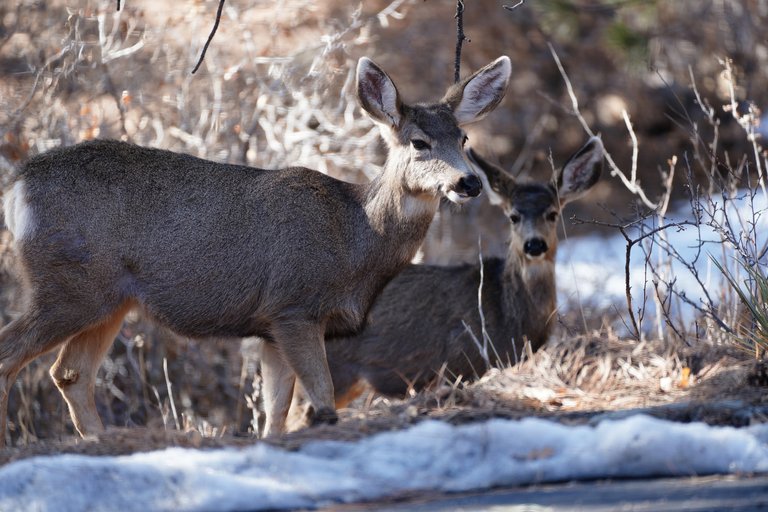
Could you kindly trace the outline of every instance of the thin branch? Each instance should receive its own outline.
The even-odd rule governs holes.
[[[637,183],[637,172],[638,150],[638,142],[635,134],[628,114],[626,109],[622,109],[622,116],[630,136],[632,143],[632,158],[630,180],[631,183]]]
[[[477,298],[478,302],[478,313],[480,318],[481,332],[483,339],[483,351],[487,359],[488,355],[488,346],[490,346],[497,361],[502,361],[488,332],[485,316],[482,303],[482,292],[484,280],[484,263],[482,249],[482,244],[481,235],[478,235],[478,256],[480,264],[480,282],[478,288],[478,294]],[[489,368],[490,366],[490,361],[486,359]]]
[[[633,238],[627,232],[628,228],[632,227],[642,222],[645,219],[638,219],[629,223],[623,224],[612,223],[593,220],[587,221],[573,217],[573,222],[583,224],[587,223],[617,229],[626,241],[625,252],[625,294],[627,303],[627,307],[635,338],[640,339],[640,329],[633,308],[633,299],[631,291],[631,252],[633,247],[647,238],[671,228],[675,228],[682,229],[683,226],[691,226],[696,225],[690,221],[683,221],[662,225],[648,231],[641,232],[640,236]]]
[[[519,7],[525,3],[525,0],[518,0],[518,2],[516,4],[511,6],[507,5],[506,5],[501,6],[505,9],[509,11],[512,11]]]
[[[578,101],[569,78],[552,44],[549,44],[549,48],[563,80],[572,103],[573,114],[577,119],[586,133],[590,136],[595,136],[580,111]],[[605,151],[604,155],[611,169],[611,176],[618,176],[624,185],[632,194],[637,195],[646,206],[651,209],[655,209],[657,205],[649,199],[637,181],[629,179],[619,168],[608,151]],[[636,145],[636,139],[630,125],[628,115],[625,111],[623,115],[634,144]],[[633,151],[634,156],[637,151],[636,147]]]
[[[669,170],[666,172],[662,172],[664,191],[657,214],[657,221],[660,227],[665,225],[665,219],[672,193],[672,189],[677,161],[677,156],[673,156],[668,161]],[[657,323],[657,334],[659,339],[664,339],[664,333],[662,320],[663,318],[669,326],[673,323],[670,317],[671,313],[671,303],[669,308],[664,308],[665,298],[660,295],[660,289],[657,281],[653,281],[655,290],[654,299],[658,314]],[[655,240],[652,237],[649,249],[647,253],[646,270],[648,266],[652,266],[651,260]],[[658,251],[658,264],[660,268],[664,265],[664,251]],[[667,270],[672,276],[672,261],[669,257],[667,260]],[[666,232],[661,232],[660,237],[667,244]],[[673,328],[674,331],[679,334],[677,329]]]
[[[209,46],[218,28],[222,14],[225,0],[220,0],[214,24],[212,29],[204,46],[200,56],[198,62],[192,71],[194,75],[201,65],[203,61]]]
[[[713,130],[713,140],[710,144],[705,143],[701,136],[698,126],[693,120],[683,105],[682,100],[675,96],[678,103],[682,108],[688,123],[692,128],[691,131],[680,124],[681,128],[691,133],[691,137],[697,161],[699,161],[703,169],[708,171],[707,176],[709,184],[709,192],[711,193],[713,189],[713,181],[717,175],[717,167],[718,163],[717,152],[717,148],[719,137],[719,129],[720,121],[717,119],[715,109],[704,99],[700,95],[691,66],[689,66],[689,73],[692,90],[695,96],[697,104],[709,123]],[[708,149],[707,155],[710,161],[709,167],[706,166],[699,154],[699,145]]]
[[[181,430],[181,425],[178,417],[174,399],[172,391],[172,384],[169,376],[167,362],[167,358],[163,357],[163,368],[166,384],[169,400],[175,424],[177,430]]]
[[[730,103],[724,107],[725,112],[730,112],[732,116],[747,134],[747,138],[753,148],[757,170],[759,183],[764,196],[768,198],[768,191],[766,187],[763,168],[761,164],[760,154],[762,149],[757,142],[756,126],[759,124],[759,113],[750,101],[747,114],[740,114],[738,110],[738,104],[736,99],[734,74],[730,59],[721,60],[721,64],[724,68],[730,99]]]
[[[460,81],[460,66],[462,46],[465,40],[469,41],[465,36],[463,29],[463,16],[465,7],[463,0],[457,0],[456,12],[455,17],[457,21],[457,39],[455,52],[454,71],[454,82],[457,83]]]

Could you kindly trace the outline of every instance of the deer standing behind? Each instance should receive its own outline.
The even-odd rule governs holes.
[[[22,314],[0,331],[0,443],[4,443],[8,393],[19,370],[38,355],[62,346],[50,373],[68,405],[76,429],[83,436],[104,430],[94,402],[95,375],[127,312],[137,306],[179,334],[191,337],[260,337],[265,339],[263,359],[268,433],[282,431],[297,375],[316,413],[314,420],[332,422],[336,419],[333,388],[324,350],[324,335],[354,331],[362,323],[375,295],[416,254],[442,196],[459,203],[479,194],[482,185],[465,156],[463,125],[476,121],[494,109],[503,98],[511,72],[510,60],[503,56],[451,88],[438,103],[410,106],[403,103],[392,80],[368,58],[360,59],[357,70],[357,96],[362,107],[380,127],[389,151],[383,172],[367,185],[353,185],[304,168],[265,170],[211,162],[194,157],[112,141],[93,141],[45,153],[29,160],[4,196],[5,222],[13,234],[26,301]]]
[[[466,381],[483,375],[488,365],[510,364],[520,357],[526,338],[535,351],[548,340],[556,309],[556,289],[555,270],[558,220],[564,205],[582,195],[596,183],[601,173],[603,146],[599,138],[593,137],[568,160],[557,176],[557,188],[551,184],[519,181],[470,150],[470,156],[487,180],[486,189],[490,201],[502,208],[510,222],[510,238],[506,258],[484,258],[483,265],[482,307],[486,329],[492,343],[484,356],[472,335],[482,344],[483,336],[478,304],[481,266],[477,265],[446,266],[410,265],[387,285],[372,306],[365,328],[358,335],[327,339],[326,348],[338,408],[344,407],[363,392],[367,382],[377,393],[393,396],[404,396],[409,388],[421,389],[442,372],[451,378],[461,375]],[[303,421],[299,405],[302,399],[298,392],[290,415],[292,426]]]

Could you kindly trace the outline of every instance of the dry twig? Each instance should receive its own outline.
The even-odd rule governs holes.
[[[196,73],[203,61],[209,46],[218,28],[222,14],[225,0],[220,0],[214,24],[212,29],[204,46],[198,61],[191,73],[194,74]]]
[[[460,66],[462,46],[465,40],[469,41],[465,36],[463,29],[463,17],[465,6],[463,0],[457,0],[457,4],[455,17],[457,25],[457,39],[455,52],[454,71],[454,82],[457,83],[460,81]]]
[[[627,178],[626,174],[618,167],[610,153],[606,149],[604,153],[606,160],[611,168],[611,175],[619,177],[625,187],[633,194],[639,197],[642,202],[650,209],[656,209],[657,204],[649,199],[637,180],[636,171],[637,140],[633,132],[631,124],[626,110],[623,110],[623,116],[631,137],[634,146],[633,153],[633,170],[631,178]],[[571,100],[573,115],[577,118],[585,132],[591,137],[595,135],[580,112],[578,100],[576,96],[569,78],[553,46],[549,44],[550,51],[562,77]]]

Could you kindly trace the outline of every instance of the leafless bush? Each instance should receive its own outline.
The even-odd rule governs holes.
[[[608,154],[611,171],[630,192],[637,195],[644,210],[639,209],[635,219],[612,222],[589,222],[618,230],[626,242],[625,281],[629,334],[641,340],[651,332],[643,322],[650,317],[656,321],[655,335],[660,339],[671,336],[686,343],[703,340],[713,343],[740,341],[760,358],[761,346],[753,333],[764,327],[759,324],[766,306],[764,291],[768,269],[768,239],[765,234],[765,217],[768,207],[765,180],[768,154],[760,142],[761,112],[752,101],[737,99],[734,73],[730,60],[723,60],[720,78],[728,88],[729,100],[720,109],[737,120],[752,151],[742,155],[733,163],[731,155],[718,146],[720,121],[717,110],[699,93],[691,72],[691,86],[704,119],[710,130],[712,140],[706,141],[698,123],[688,114],[688,130],[691,146],[682,156],[672,155],[660,173],[664,192],[656,202],[650,200],[636,180],[637,141],[627,114],[623,112],[633,149],[631,179],[624,174]],[[673,212],[669,211],[675,173],[681,159],[683,167],[686,204]],[[553,54],[569,91],[574,111],[585,131],[592,133],[581,112],[567,76],[553,49]],[[632,267],[631,258],[635,247],[640,248],[642,265]],[[647,315],[649,300],[654,304],[655,315]],[[632,281],[643,283],[639,292],[632,289]],[[642,278],[634,279],[637,272],[644,273]]]

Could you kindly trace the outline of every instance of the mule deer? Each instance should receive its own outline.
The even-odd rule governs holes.
[[[557,175],[557,188],[549,183],[521,182],[470,150],[470,156],[482,172],[488,196],[492,203],[500,206],[510,220],[510,238],[506,259],[488,258],[483,260],[482,308],[488,335],[493,344],[484,356],[481,349],[483,328],[478,308],[478,289],[481,277],[481,265],[444,266],[410,265],[387,285],[372,306],[365,329],[355,336],[327,339],[326,350],[334,386],[337,407],[342,408],[362,393],[366,381],[377,393],[402,397],[410,387],[421,389],[442,371],[451,376],[461,375],[468,380],[480,374],[487,364],[509,364],[519,357],[526,337],[535,351],[542,346],[549,336],[556,308],[555,263],[557,244],[557,221],[564,205],[582,195],[598,181],[602,165],[603,147],[599,138],[592,138],[572,156]],[[291,411],[291,421],[303,421],[298,407],[300,392]]]
[[[375,295],[413,257],[425,235],[442,195],[458,204],[480,193],[482,185],[461,149],[466,137],[460,126],[479,120],[496,107],[503,97],[512,70],[508,57],[501,57],[453,87],[438,103],[410,106],[403,103],[392,80],[372,60],[361,58],[357,68],[357,96],[362,107],[379,126],[390,151],[383,172],[368,185],[353,185],[304,168],[266,170],[216,163],[180,154],[112,141],[94,141],[45,153],[29,160],[4,198],[5,220],[14,237],[27,301],[22,314],[0,331],[0,426],[4,443],[9,388],[20,369],[39,354],[63,345],[50,373],[67,403],[75,426],[82,436],[104,430],[94,402],[94,377],[128,310],[137,305],[175,332],[192,337],[264,337],[264,367],[269,433],[282,431],[297,375],[314,407],[316,421],[335,422],[332,384],[324,349],[324,334],[349,332],[359,327]]]

